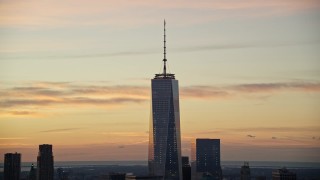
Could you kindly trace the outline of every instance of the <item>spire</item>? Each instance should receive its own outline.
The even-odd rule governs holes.
[[[163,63],[164,61],[163,73],[166,78],[166,73],[167,75],[166,70],[166,60],[167,62],[166,55],[166,22],[164,19],[164,56]]]
[[[175,79],[175,75],[170,73],[167,73],[167,69],[166,64],[167,60],[166,55],[166,22],[164,19],[164,42],[163,40],[164,44],[163,49],[164,49],[163,56],[164,54],[163,63],[164,61],[163,72],[160,74],[155,74],[155,79]]]

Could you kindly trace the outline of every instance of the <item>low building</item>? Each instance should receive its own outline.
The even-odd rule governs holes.
[[[278,169],[273,171],[272,174],[272,180],[296,180],[296,174],[294,172],[290,172],[288,169],[284,168],[280,169]]]

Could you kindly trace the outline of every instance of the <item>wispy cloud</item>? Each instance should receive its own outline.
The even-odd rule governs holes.
[[[289,90],[293,90],[310,91],[319,92],[320,90],[320,83],[299,82],[296,83],[294,82],[292,83],[262,83],[250,84],[246,84],[236,85],[232,87],[233,89],[237,91],[250,92],[265,92],[270,91]]]
[[[42,131],[39,132],[43,133],[55,133],[64,132],[78,130],[83,128],[65,128],[63,129],[54,129]]]
[[[310,126],[296,127],[292,127],[289,126],[285,127],[257,127],[241,128],[223,129],[221,130],[224,130],[236,132],[299,132],[316,132],[320,130],[320,126]]]
[[[191,86],[187,87],[182,87],[181,90],[181,96],[184,98],[213,98],[226,97],[230,96],[230,93],[224,89],[222,88],[210,86]]]
[[[100,132],[102,133],[97,133],[99,134],[114,137],[112,136],[117,137],[143,137],[147,138],[148,136],[148,134],[147,133],[135,132]]]
[[[317,137],[313,135],[317,134],[320,130],[320,126],[299,126],[301,127],[287,126],[278,127],[276,126],[267,126],[263,127],[258,127],[236,128],[217,128],[213,130],[206,130],[191,132],[186,133],[190,136],[191,136],[195,135],[203,137],[211,136],[215,137],[222,136],[225,138],[227,137],[231,137],[233,138],[240,135],[252,138],[260,136],[258,137],[265,138],[268,134],[268,138],[275,139],[281,140],[300,141],[298,142],[303,141],[303,142],[317,139]],[[286,136],[286,134],[293,134],[297,132],[299,132],[299,136],[297,133],[294,137],[290,136]]]
[[[4,85],[0,90],[0,105],[1,109],[0,114],[8,114],[17,116],[36,115],[44,107],[54,107],[58,108],[67,107],[86,107],[93,106],[105,108],[110,107],[129,106],[133,104],[139,104],[149,102],[150,96],[150,87],[142,86],[126,86],[101,84],[97,83],[93,84],[65,82],[34,82],[30,83],[25,83],[20,86],[12,87]],[[278,83],[260,83],[242,84],[215,86],[191,86],[181,87],[180,90],[181,98],[186,99],[212,100],[217,99],[229,99],[248,96],[257,94],[261,96],[270,96],[276,93],[298,92],[303,93],[320,93],[320,83],[316,82],[280,82]]]
[[[20,116],[27,115],[33,115],[38,114],[36,112],[28,111],[9,111],[8,113],[13,115],[17,115],[19,116],[22,115]]]
[[[28,137],[1,137],[0,140],[21,140],[28,139]]]
[[[261,48],[280,47],[293,46],[318,44],[320,43],[320,39],[314,39],[316,40],[308,41],[294,41],[288,42],[290,41],[284,42],[254,42],[248,43],[242,42],[243,43],[226,44],[213,44],[201,45],[185,47],[174,48],[170,51],[173,52],[190,52],[219,50],[227,50],[238,49],[257,48]]]
[[[316,39],[311,41],[302,41],[280,42],[253,42],[249,43],[245,42],[241,42],[233,44],[215,44],[199,45],[184,47],[180,47],[172,48],[171,53],[186,53],[204,51],[228,50],[238,49],[261,48],[282,47],[291,46],[312,45],[316,44],[320,44],[320,39]],[[158,54],[161,52],[153,48],[148,50],[140,51],[125,51],[105,53],[99,53],[85,54],[77,53],[79,54],[47,55],[25,55],[25,53],[19,54],[19,52],[2,52],[2,60],[7,60],[32,59],[48,59],[46,60],[55,59],[85,59],[100,58],[104,58],[122,56],[137,56],[153,54]],[[65,85],[66,83],[56,84],[57,85]],[[33,53],[36,54],[38,53]]]

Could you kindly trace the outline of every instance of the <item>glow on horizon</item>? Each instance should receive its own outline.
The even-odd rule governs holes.
[[[313,161],[320,162],[320,118],[319,113],[320,99],[320,38],[318,34],[320,30],[320,4],[317,0],[251,1],[190,1],[126,1],[69,1],[59,2],[47,0],[43,1],[6,1],[0,1],[0,37],[2,41],[0,45],[0,161],[6,152],[22,152],[22,161],[35,161],[38,145],[45,143],[53,144],[55,160],[146,160],[150,106],[150,79],[161,69],[162,49],[162,23],[164,16],[167,21],[168,61],[171,72],[175,73],[180,85],[180,96],[182,147],[183,155],[190,155],[190,142],[195,138],[220,138],[222,145],[222,160],[250,160]]]

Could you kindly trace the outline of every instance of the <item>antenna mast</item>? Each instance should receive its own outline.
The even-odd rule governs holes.
[[[167,62],[166,55],[166,22],[164,19],[164,59],[163,60],[164,64],[163,73],[166,78],[167,73],[166,72],[166,60]]]
[[[164,61],[163,72],[160,74],[155,74],[155,78],[153,79],[175,79],[175,74],[167,73],[167,69],[166,64],[167,60],[166,55],[166,22],[164,19],[164,39],[163,44],[164,42],[163,51],[164,49],[163,56],[164,54],[163,63]]]

